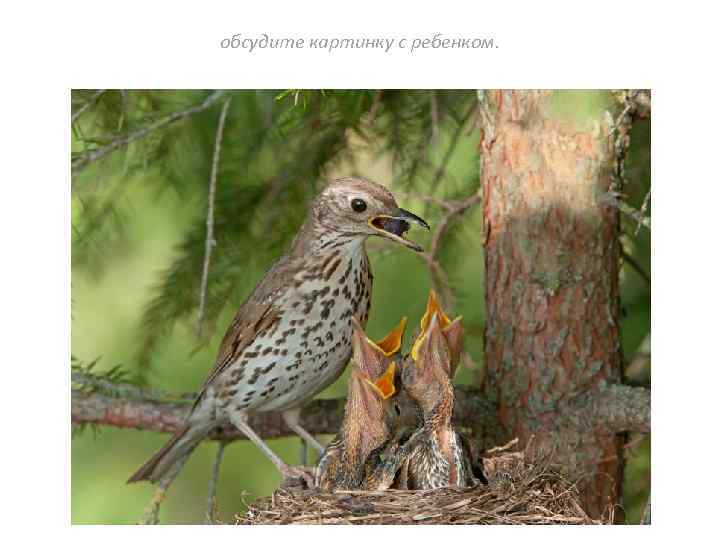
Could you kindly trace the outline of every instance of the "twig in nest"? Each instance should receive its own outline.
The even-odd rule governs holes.
[[[497,454],[483,460],[491,472],[488,477],[489,485],[464,489],[445,488],[432,490],[349,491],[330,493],[313,490],[278,490],[269,498],[256,501],[244,516],[239,516],[238,523],[247,524],[595,524],[600,522],[589,518],[579,504],[580,497],[576,486],[548,469],[542,462],[531,462],[523,451]]]
[[[518,444],[519,438],[516,437],[505,444],[501,446],[495,447],[490,449],[485,452],[487,454],[499,453],[507,450],[513,447]]]

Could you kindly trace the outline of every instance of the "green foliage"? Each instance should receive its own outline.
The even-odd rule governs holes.
[[[353,173],[391,183],[400,203],[435,224],[445,210],[410,194],[460,199],[475,193],[479,186],[477,96],[474,90],[290,90],[278,91],[136,90],[72,91],[73,113],[80,113],[72,128],[72,164],[82,164],[73,170],[72,209],[73,353],[84,358],[103,357],[84,365],[73,359],[72,388],[118,397],[192,398],[181,391],[198,388],[211,366],[222,332],[237,308],[270,265],[281,254],[305,217],[308,203],[326,179]],[[136,519],[152,490],[147,486],[124,486],[124,480],[167,437],[106,428],[96,444],[83,436],[73,439],[73,521],[120,522]],[[467,332],[467,346],[476,365],[482,365],[483,313],[481,211],[477,206],[452,223],[438,256],[458,299],[452,314],[463,314]],[[371,336],[381,337],[404,314],[417,324],[431,283],[425,266],[414,254],[372,239],[368,245],[376,279],[372,314],[367,328]],[[257,496],[269,493],[279,478],[251,445],[238,442],[227,449],[218,499],[227,520],[247,489]],[[214,449],[202,444],[184,470],[167,501],[163,521],[200,522]],[[649,331],[650,286],[627,264],[622,269],[623,349],[630,358]],[[221,149],[215,204],[214,248],[211,257],[202,336],[196,333],[205,242],[209,181],[220,109],[225,97],[231,98]],[[625,203],[639,209],[649,188],[649,121],[636,122],[626,163]],[[623,245],[640,267],[649,273],[650,233],[623,215]],[[269,442],[289,462],[297,462],[297,440]],[[644,491],[628,488],[627,506],[644,505]],[[462,367],[458,379],[462,384],[475,380],[479,373]],[[323,397],[343,395],[343,378],[324,392]],[[105,497],[97,497],[97,476],[106,478]],[[143,388],[149,382],[179,392],[175,394]],[[108,145],[117,145],[100,159],[89,158]],[[628,465],[629,479],[638,479],[638,470]],[[645,453],[640,467],[648,467]],[[430,237],[417,238],[426,245]]]
[[[269,91],[228,91],[232,102],[223,136],[215,211],[215,248],[210,269],[204,322],[211,331],[216,327],[217,319],[230,300],[238,303],[233,291],[247,291],[248,265],[264,269],[279,255],[303,219],[308,200],[317,192],[317,181],[328,171],[351,157],[348,148],[352,135],[363,141],[384,141],[375,153],[389,153],[397,172],[396,181],[404,190],[431,179],[434,187],[447,167],[460,132],[474,107],[473,92],[375,91],[312,91],[288,90],[280,93]],[[199,301],[200,273],[204,259],[206,227],[206,196],[219,109],[213,106],[156,129],[81,169],[74,177],[72,268],[86,269],[98,280],[114,258],[124,253],[125,225],[131,212],[126,197],[133,183],[152,184],[159,199],[171,191],[196,209],[170,264],[162,272],[141,317],[137,363],[143,378],[158,340],[168,334],[177,322],[193,323]],[[95,150],[148,128],[172,115],[198,106],[213,95],[203,91],[107,91],[97,98],[92,109],[82,114],[73,127],[73,160],[79,163]],[[455,130],[454,142],[449,145],[438,172],[428,154],[429,141],[440,128]],[[79,91],[72,98],[82,104],[95,95],[94,91]]]
[[[99,357],[85,365],[75,357],[71,356],[71,383],[72,389],[85,393],[97,393],[107,397],[134,400],[152,400],[156,401],[169,400],[181,402],[193,402],[195,394],[189,393],[177,395],[165,391],[161,389],[145,388],[140,385],[137,376],[135,376],[122,364],[115,365],[108,369],[102,369],[98,367]]]
[[[73,389],[88,393],[96,391],[108,395],[112,395],[113,389],[113,385],[122,384],[132,384],[132,379],[126,368],[120,364],[105,370],[95,369],[100,359],[98,358],[84,365],[76,356],[71,356],[71,373]]]

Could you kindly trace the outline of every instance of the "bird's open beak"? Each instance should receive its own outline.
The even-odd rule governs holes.
[[[437,313],[441,330],[448,326],[451,321],[450,319],[444,311],[437,298],[437,296],[434,290],[430,288],[426,308],[426,309],[421,319],[421,332],[425,332],[429,326],[429,324],[433,314]]]
[[[461,322],[462,316],[452,319],[445,313],[437,298],[435,291],[431,289],[429,292],[428,300],[425,311],[420,322],[420,334],[413,345],[411,352],[412,359],[416,359],[420,345],[427,334],[433,315],[437,316],[437,320],[439,328],[446,339],[454,357],[459,355],[462,348],[462,343],[463,331]]]
[[[404,316],[398,324],[380,342],[375,342],[367,336],[357,318],[353,316],[352,323],[354,328],[352,340],[353,351],[352,362],[368,379],[374,382],[386,370],[392,356],[401,349],[403,333],[408,319]]]
[[[387,400],[393,396],[396,392],[396,388],[394,384],[396,365],[394,361],[389,364],[389,365],[386,371],[377,380],[373,381],[366,378],[366,382],[383,400]]]
[[[416,223],[428,230],[430,229],[429,225],[420,217],[400,207],[394,215],[379,215],[372,218],[367,222],[373,229],[377,231],[378,235],[386,237],[418,252],[422,252],[424,248],[402,236],[410,229],[411,223]]]
[[[394,328],[381,340],[377,342],[373,342],[369,340],[371,345],[377,347],[382,352],[385,357],[390,357],[401,349],[403,336],[407,321],[407,317],[403,317],[395,328]]]
[[[437,311],[432,316],[427,328],[417,339],[411,350],[411,357],[416,367],[427,374],[432,365],[440,366],[444,370],[446,374],[449,374],[452,366],[451,352],[448,346],[447,341],[441,330]]]

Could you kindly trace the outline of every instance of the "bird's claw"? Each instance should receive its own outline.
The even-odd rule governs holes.
[[[310,468],[300,467],[296,467],[286,466],[281,472],[283,479],[281,485],[284,488],[294,488],[305,489],[314,487],[314,478]]]

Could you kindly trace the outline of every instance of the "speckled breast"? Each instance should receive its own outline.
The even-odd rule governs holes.
[[[435,489],[445,487],[466,487],[475,483],[468,483],[469,471],[465,468],[466,463],[461,452],[461,443],[457,434],[453,433],[451,446],[452,460],[456,468],[453,475],[451,475],[451,464],[443,453],[436,438],[432,435],[417,449],[409,459],[410,463],[410,472],[408,482],[408,489]]]
[[[345,251],[337,250],[331,252],[321,261],[296,275],[291,286],[274,302],[283,313],[272,330],[249,345],[242,354],[244,376],[226,395],[230,402],[223,404],[237,410],[260,411],[277,411],[289,409],[305,402],[334,382],[344,370],[352,354],[352,329],[351,318],[354,314],[364,324],[367,320],[371,297],[372,277],[364,248],[360,244],[357,249]]]

